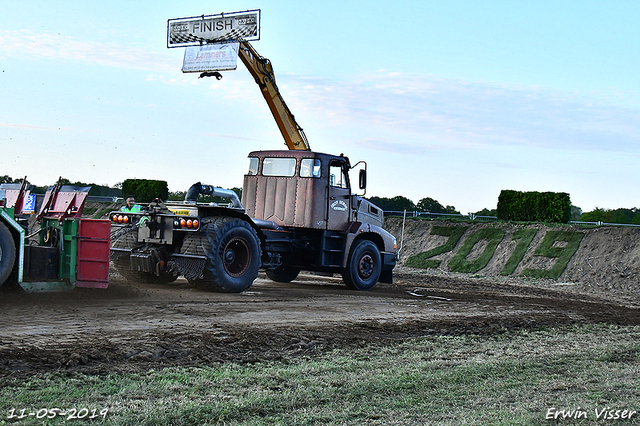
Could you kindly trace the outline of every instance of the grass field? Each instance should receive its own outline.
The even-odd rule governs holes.
[[[547,425],[640,424],[640,327],[594,325],[532,331],[520,330],[492,336],[436,336],[413,339],[393,346],[368,346],[352,350],[335,350],[312,357],[297,357],[255,364],[226,364],[185,368],[167,368],[134,373],[93,376],[79,373],[53,372],[27,379],[0,378],[0,424],[225,425],[247,424],[294,425]],[[85,418],[67,420],[61,410],[78,409],[75,415]]]

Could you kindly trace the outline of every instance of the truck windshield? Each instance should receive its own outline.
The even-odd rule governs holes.
[[[263,163],[262,171],[262,175],[267,176],[274,176],[291,177],[295,175],[296,162],[296,158],[264,158]]]

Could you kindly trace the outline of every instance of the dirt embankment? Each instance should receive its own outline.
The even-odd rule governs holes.
[[[452,249],[431,257],[441,263],[435,268],[422,269],[424,273],[465,277],[478,277],[504,281],[528,283],[550,288],[562,288],[571,291],[587,292],[640,301],[640,228],[610,227],[586,228],[575,226],[548,226],[540,224],[479,223],[475,224],[452,222],[409,219],[405,222],[403,246],[400,254],[400,269],[413,256],[430,251],[447,243],[449,236],[436,235],[441,231],[433,231],[434,227],[466,226],[465,230]],[[457,273],[449,262],[462,250],[465,240],[484,228],[502,229],[504,235],[486,265],[473,273]],[[504,273],[506,263],[512,259],[519,243],[526,244],[516,233],[523,229],[538,230],[529,233],[533,236],[520,261],[511,273]],[[478,240],[463,260],[469,262],[474,261],[486,250],[492,250],[487,239]],[[550,274],[538,273],[546,276],[538,278],[527,277],[527,270],[548,271],[561,265],[567,255],[571,255],[557,278],[550,278]],[[573,250],[566,241],[553,241],[549,232],[557,234],[557,231],[566,231],[577,237],[577,249],[571,254]],[[403,232],[401,218],[389,218],[384,225],[400,242]],[[542,255],[541,247],[545,238],[552,246]]]

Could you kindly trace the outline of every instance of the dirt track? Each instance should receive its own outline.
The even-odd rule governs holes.
[[[96,372],[136,370],[171,365],[209,364],[222,361],[248,362],[314,353],[338,347],[351,347],[369,343],[388,343],[409,337],[432,334],[491,334],[514,328],[581,323],[608,322],[622,324],[640,324],[640,311],[637,306],[606,300],[596,296],[521,285],[429,275],[410,272],[396,273],[394,284],[380,284],[371,292],[348,291],[339,278],[303,275],[293,284],[278,284],[260,277],[248,291],[241,294],[209,293],[191,288],[184,280],[170,286],[136,285],[113,280],[107,290],[80,289],[64,294],[24,294],[5,292],[0,294],[0,375],[18,377],[46,371],[73,370]]]

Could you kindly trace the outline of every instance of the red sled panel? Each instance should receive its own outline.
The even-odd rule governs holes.
[[[110,220],[86,219],[80,219],[78,231],[77,271],[76,282],[76,287],[99,288],[108,288],[109,266],[110,240]]]

